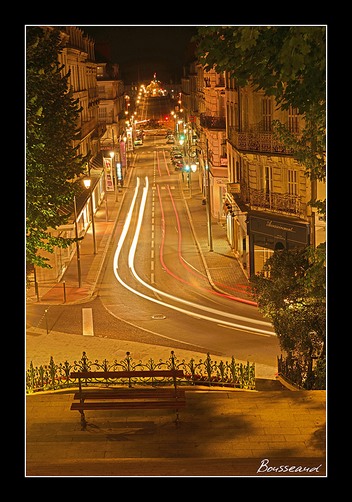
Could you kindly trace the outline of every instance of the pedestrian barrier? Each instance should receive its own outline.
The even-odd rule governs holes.
[[[196,361],[193,357],[189,361],[183,360],[179,361],[172,350],[171,355],[166,361],[150,359],[146,362],[134,360],[128,351],[126,357],[119,361],[110,362],[106,359],[102,361],[95,360],[91,362],[84,351],[81,359],[72,363],[66,361],[57,365],[51,356],[49,365],[34,366],[32,361],[26,372],[26,387],[27,393],[68,388],[77,385],[77,381],[70,376],[72,372],[85,371],[124,371],[141,370],[148,371],[160,369],[168,370],[172,369],[183,370],[184,376],[179,383],[194,386],[213,386],[230,387],[242,389],[254,390],[256,385],[255,374],[255,363],[237,363],[233,356],[230,361],[214,361],[208,352],[206,358]]]

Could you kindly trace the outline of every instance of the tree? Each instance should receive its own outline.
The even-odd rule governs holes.
[[[64,67],[58,62],[58,55],[62,52],[63,43],[58,29],[35,27],[27,27],[26,38],[26,208],[26,250],[27,270],[36,265],[45,268],[51,268],[47,258],[40,254],[41,249],[53,254],[55,246],[63,248],[68,246],[76,240],[55,236],[53,231],[60,225],[67,223],[70,214],[61,209],[72,204],[73,196],[77,192],[78,177],[83,173],[87,160],[77,153],[77,147],[74,147],[74,140],[78,138],[79,131],[77,127],[80,110],[78,101],[74,99],[68,84],[69,72],[63,75]]]
[[[239,86],[252,85],[255,90],[263,90],[267,96],[274,96],[277,104],[283,110],[287,110],[291,106],[298,109],[299,114],[304,116],[306,125],[299,139],[290,132],[284,124],[274,120],[274,130],[278,138],[285,144],[294,149],[294,158],[305,167],[307,176],[314,180],[326,181],[326,173],[326,26],[233,26],[227,27],[198,27],[198,32],[194,39],[197,47],[196,54],[204,69],[213,68],[218,72],[228,71],[237,81]],[[311,205],[317,208],[318,212],[325,216],[325,201],[311,200]]]
[[[310,381],[311,386],[314,379],[312,364],[313,360],[318,359],[320,369],[325,366],[326,349],[325,345],[326,335],[326,311],[325,246],[321,245],[316,248],[297,249],[276,251],[265,263],[262,272],[251,278],[251,286],[258,303],[259,310],[272,322],[280,344],[281,350],[297,361],[304,372],[306,380]],[[320,382],[324,379],[319,375]]]
[[[193,40],[196,44],[196,55],[205,70],[213,68],[219,73],[226,71],[237,81],[238,86],[252,85],[255,91],[261,90],[265,95],[274,97],[278,107],[283,110],[293,107],[303,116],[305,125],[299,137],[291,133],[284,124],[277,121],[273,123],[275,133],[280,140],[294,151],[294,158],[305,168],[307,176],[312,180],[326,180],[326,28],[322,26],[211,26],[198,28],[198,32]],[[260,309],[272,322],[279,338],[281,349],[298,361],[307,381],[312,381],[313,370],[312,359],[317,357],[321,384],[325,370],[326,303],[325,278],[325,246],[321,245],[317,249],[289,250],[276,251],[265,264],[262,272],[251,278],[252,287]],[[311,200],[310,204],[325,216],[325,201]]]

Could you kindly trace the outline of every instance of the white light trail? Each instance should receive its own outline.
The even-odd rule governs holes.
[[[123,244],[130,226],[132,215],[138,194],[140,183],[139,177],[137,179],[137,185],[135,189],[134,195],[120,238],[115,253],[113,263],[114,273],[118,281],[128,290],[147,300],[177,311],[190,316],[194,318],[201,319],[223,325],[249,331],[261,336],[277,336],[274,332],[246,326],[232,322],[222,321],[218,318],[214,318],[207,315],[204,315],[187,310],[146,295],[136,290],[124,282],[118,273],[118,264],[119,258]],[[149,184],[147,176],[145,180],[146,185],[143,189],[142,199],[139,211],[137,224],[132,244],[129,251],[128,261],[128,265],[132,273],[138,282],[156,294],[169,298],[171,300],[182,303],[194,309],[207,311],[219,316],[242,320],[256,324],[267,325],[271,325],[269,323],[240,316],[221,311],[200,305],[169,294],[158,289],[143,281],[137,273],[134,266],[134,260],[138,242],[139,235],[143,219],[148,194]]]

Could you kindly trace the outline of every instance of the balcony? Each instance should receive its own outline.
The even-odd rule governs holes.
[[[80,139],[82,140],[90,134],[94,132],[96,128],[97,123],[95,119],[92,119],[88,121],[82,123],[80,129]]]
[[[244,195],[241,189],[241,196],[245,195],[244,200],[249,204],[251,209],[260,210],[264,210],[298,216],[305,217],[306,209],[306,203],[303,203],[301,196],[287,194],[273,193],[274,192],[266,193],[265,191],[256,189],[249,189]]]
[[[221,155],[220,158],[220,167],[228,167],[228,160],[227,155]]]
[[[230,126],[228,132],[228,138],[230,142],[237,150],[247,152],[253,152],[273,154],[293,155],[294,151],[292,148],[289,148],[275,138],[273,132],[256,130],[254,128],[247,131],[238,131],[236,127]]]
[[[95,129],[91,137],[93,139],[100,139],[105,133],[107,129],[106,127],[106,123],[104,122],[99,122],[95,128]]]
[[[200,113],[200,123],[201,127],[208,129],[217,130],[225,130],[226,128],[226,121],[225,117],[214,116],[206,115],[202,113],[201,115]]]

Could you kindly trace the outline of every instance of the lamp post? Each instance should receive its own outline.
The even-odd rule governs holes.
[[[187,186],[190,192],[190,197],[192,197],[192,179],[191,177],[192,173],[196,172],[197,168],[196,164],[192,163],[194,164],[186,164],[183,169],[182,173],[182,175],[184,170],[187,174]]]
[[[196,164],[194,163],[193,162],[190,166],[189,176],[190,186],[190,194],[192,198],[192,189],[191,178],[191,174],[196,172],[197,168]]]
[[[127,137],[125,134],[122,139],[123,139],[124,144],[125,160],[125,173],[127,176],[128,166],[128,156],[127,141]]]
[[[93,194],[91,189],[90,192],[90,198],[91,214],[92,228],[93,240],[94,254],[97,254],[96,245],[95,223],[94,215],[93,200]],[[90,189],[91,185],[91,178],[84,178],[83,182],[86,189]]]
[[[205,168],[206,172],[206,209],[207,213],[208,231],[208,235],[209,251],[213,251],[212,231],[211,222],[211,208],[210,187],[210,175],[209,171],[208,154],[208,138],[206,141],[206,164]]]
[[[115,179],[114,192],[115,190],[115,202],[119,201],[118,200],[118,191],[117,193],[118,186],[118,182],[116,173],[116,169],[114,167],[114,162],[115,152],[113,148],[113,151],[110,152],[111,161],[112,175],[113,179]]]
[[[176,137],[177,132],[176,125],[176,113],[173,111],[170,112],[170,113],[174,121],[174,136]]]
[[[211,209],[210,186],[210,177],[208,157],[208,140],[206,140],[206,144],[205,159],[204,156],[204,149],[197,145],[192,145],[189,149],[191,156],[194,151],[196,156],[200,150],[203,156],[203,161],[204,179],[203,183],[205,188],[206,204],[207,223],[209,251],[213,251],[212,227],[211,224]]]
[[[80,252],[80,250],[78,238],[78,236],[77,214],[76,197],[74,194],[74,200],[73,198],[74,206],[74,210],[75,228],[76,248],[77,263],[78,279],[78,287],[81,288],[82,281],[81,276]]]

